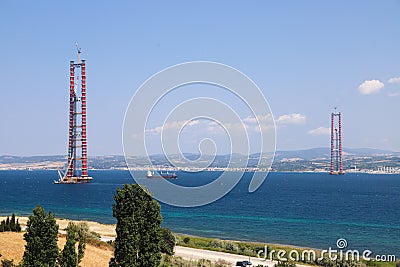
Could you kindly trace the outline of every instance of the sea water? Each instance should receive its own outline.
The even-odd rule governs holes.
[[[252,173],[246,173],[234,189],[222,198],[210,204],[194,208],[179,208],[160,203],[163,217],[163,226],[180,233],[225,239],[268,242],[324,249],[337,249],[336,242],[339,238],[346,238],[349,249],[370,250],[377,254],[394,254],[400,258],[400,175],[374,175],[359,173],[340,176],[323,173],[278,173],[269,173],[267,179],[257,191],[250,194],[247,190]],[[113,195],[116,189],[126,183],[134,183],[128,171],[105,170],[89,171],[94,180],[90,183],[66,185],[51,183],[58,176],[56,171],[11,171],[0,171],[0,215],[29,215],[36,204],[40,204],[47,211],[51,211],[57,217],[81,220],[91,220],[103,223],[115,223],[112,213]],[[192,173],[178,172],[178,178],[172,182],[185,186],[195,186],[208,183],[219,176],[220,172],[208,172]]]

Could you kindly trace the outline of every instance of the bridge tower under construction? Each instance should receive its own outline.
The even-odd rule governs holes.
[[[334,111],[334,112],[331,113],[331,155],[330,174],[335,175],[333,174],[337,174],[341,175],[344,174],[343,166],[343,162],[342,137],[342,116],[341,112],[337,112],[336,107]]]
[[[86,61],[80,59],[81,49],[77,46],[78,55],[77,62],[70,61],[69,74],[70,72],[69,89],[69,131],[68,154],[68,163],[66,173],[60,177],[59,183],[86,183],[91,181],[93,179],[88,174],[87,142],[87,110],[86,105],[87,101],[86,96]]]

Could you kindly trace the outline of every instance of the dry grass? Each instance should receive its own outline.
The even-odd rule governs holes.
[[[17,233],[5,232],[0,234],[0,252],[2,255],[1,259],[13,259],[17,263],[21,262],[24,251],[25,242],[23,239],[23,233]],[[85,252],[85,256],[81,262],[81,266],[90,267],[98,267],[107,266],[110,259],[113,255],[112,249],[106,246],[100,248],[87,244]],[[65,237],[59,235],[59,239],[58,243],[59,249],[62,249],[66,241]]]
[[[14,259],[15,262],[19,263],[21,260],[23,255],[25,242],[23,239],[23,233],[1,232],[0,235],[0,252],[2,255],[1,259]]]
[[[89,221],[77,221],[66,219],[62,219],[56,218],[56,221],[59,226],[59,230],[63,230],[67,227],[69,222],[73,222],[77,223],[81,222],[85,222],[89,225],[89,230],[92,231],[99,233],[102,236],[116,237],[115,229],[116,225],[114,224],[101,224],[97,222]],[[18,219],[21,226],[24,229],[28,220],[28,217],[22,217],[16,216],[16,219]],[[4,219],[5,221],[6,217],[4,216],[0,216],[0,221]]]

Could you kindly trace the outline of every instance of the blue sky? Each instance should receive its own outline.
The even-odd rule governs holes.
[[[329,146],[329,136],[325,134],[333,107],[337,105],[343,114],[344,128],[344,147],[368,147],[400,151],[400,145],[398,116],[400,112],[400,71],[400,1],[309,1],[158,1],[139,3],[132,1],[0,1],[1,100],[0,155],[38,155],[65,154],[67,150],[68,72],[69,60],[76,58],[74,43],[78,41],[83,51],[82,57],[87,60],[88,76],[88,141],[90,155],[122,154],[122,129],[124,114],[130,99],[138,87],[153,74],[165,68],[179,63],[196,60],[214,61],[229,65],[245,73],[258,84],[269,103],[277,123],[277,148],[283,150]]]

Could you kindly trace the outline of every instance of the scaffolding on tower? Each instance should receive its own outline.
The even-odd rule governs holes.
[[[53,182],[55,183],[60,184],[89,183],[93,178],[88,175],[87,144],[87,137],[86,132],[87,126],[86,93],[86,61],[80,59],[81,50],[76,43],[78,57],[77,62],[70,61],[70,72],[69,95],[69,132],[68,153],[67,170],[65,174],[58,170],[59,180]],[[79,68],[80,70],[80,77],[79,74]]]
[[[337,112],[336,107],[334,111],[334,112],[331,113],[331,157],[330,174],[334,175],[337,174],[341,175],[345,173],[343,169],[342,136],[342,116],[341,112]]]

